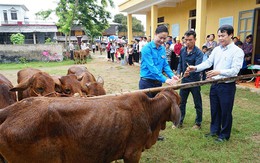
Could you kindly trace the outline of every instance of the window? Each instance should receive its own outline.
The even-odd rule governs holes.
[[[196,9],[192,10],[190,10],[189,15],[189,17],[196,17]]]
[[[8,21],[7,12],[6,10],[3,10],[4,20],[6,23]]]
[[[160,17],[157,19],[157,23],[163,23],[164,21],[164,17]]]
[[[17,20],[17,12],[15,11],[11,11],[11,19],[13,20]]]

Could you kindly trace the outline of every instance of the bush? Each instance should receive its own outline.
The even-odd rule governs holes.
[[[52,43],[51,38],[47,38],[45,41],[45,44],[51,44]]]
[[[25,36],[23,34],[19,33],[15,34],[12,34],[10,38],[11,42],[14,44],[24,44],[25,38]]]

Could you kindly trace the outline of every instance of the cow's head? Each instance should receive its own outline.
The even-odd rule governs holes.
[[[60,78],[59,79],[61,84],[61,88],[62,92],[69,96],[73,96],[77,94],[82,97],[83,95],[83,93],[86,89],[86,87],[82,87],[80,82],[82,79],[82,77],[78,78],[76,75],[72,74],[64,76],[63,76]]]
[[[43,72],[37,72],[30,78],[26,80],[21,82],[16,86],[9,90],[12,91],[23,91],[28,90],[28,93],[29,97],[34,96],[56,96],[55,89],[55,83],[51,76],[47,73]]]
[[[98,77],[96,82],[92,82],[86,83],[86,92],[87,96],[94,96],[105,95],[106,93],[103,87],[104,85],[104,81],[102,77],[100,76]]]
[[[158,95],[162,95],[171,105],[170,110],[170,115],[169,120],[170,120],[176,125],[178,125],[180,121],[181,115],[180,109],[179,107],[181,99],[177,92],[173,89],[169,88],[167,89],[166,89],[160,92]]]

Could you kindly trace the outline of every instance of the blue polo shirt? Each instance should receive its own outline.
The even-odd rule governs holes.
[[[165,47],[161,46],[160,46],[157,48],[153,40],[143,47],[141,52],[142,54],[140,70],[140,77],[154,80],[158,80],[164,84],[167,78],[167,77],[162,74],[162,72],[165,72],[169,78],[172,78],[174,75],[169,65],[167,60]]]

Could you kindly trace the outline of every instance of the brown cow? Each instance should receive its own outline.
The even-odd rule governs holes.
[[[71,97],[65,98],[47,98],[49,97],[28,98],[0,110],[0,154],[9,162],[18,162],[22,163],[35,162],[39,163],[54,162],[60,162],[69,163],[73,162],[84,163],[108,163],[114,160],[121,159],[128,163],[135,163],[139,162],[142,151],[149,148],[156,143],[160,130],[166,128],[166,121],[171,121],[175,123],[179,123],[180,115],[179,105],[180,99],[178,94],[172,89],[160,91],[155,98],[150,98],[144,93],[134,93],[111,97],[81,98],[75,98]]]
[[[104,81],[102,77],[100,75],[97,80],[95,78],[93,74],[89,72],[85,66],[73,66],[68,69],[68,74],[73,74],[77,75],[78,79],[82,79],[80,81],[82,87],[85,88],[86,88],[84,92],[89,96],[94,96],[105,95],[106,93],[103,86],[104,86]]]
[[[88,57],[90,53],[90,50],[88,49],[84,50],[75,50],[74,53],[74,60],[76,64],[78,64],[76,63],[82,64],[86,63],[87,59],[87,55]]]
[[[76,75],[72,74],[64,76],[63,76],[59,78],[60,84],[61,92],[66,94],[68,96],[77,96],[77,94],[81,97],[85,96],[86,94],[87,87],[83,85],[81,85],[80,80],[83,78],[79,78],[79,80]]]
[[[17,101],[16,96],[17,95],[13,92],[9,91],[9,90],[14,87],[13,86],[12,84],[4,75],[0,74],[0,109],[12,104],[16,102]]]
[[[12,91],[18,91],[18,100],[21,100],[28,97],[37,96],[56,96],[55,91],[55,87],[56,85],[54,81],[51,76],[47,73],[37,69],[31,68],[21,69],[17,74],[18,78],[17,79],[18,85],[9,90]]]

